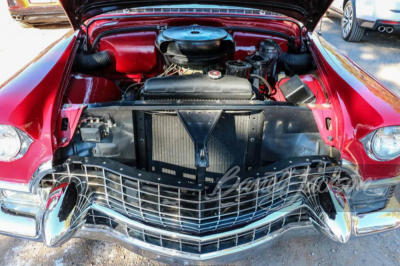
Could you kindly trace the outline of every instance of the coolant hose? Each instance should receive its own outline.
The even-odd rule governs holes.
[[[100,70],[106,68],[112,64],[110,63],[112,63],[110,54],[106,51],[102,51],[94,54],[77,54],[73,66],[75,71],[83,73],[88,73],[95,70]]]
[[[314,63],[313,58],[311,54],[295,54],[285,53],[283,57],[280,58],[280,65],[283,65],[286,71],[293,73],[300,74],[305,74],[310,72],[314,67]]]

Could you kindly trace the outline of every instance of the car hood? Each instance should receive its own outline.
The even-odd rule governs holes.
[[[321,18],[327,10],[333,0],[283,0],[279,1],[275,0],[251,0],[247,1],[239,0],[215,0],[211,1],[203,0],[190,1],[178,0],[155,0],[151,1],[137,0],[113,0],[109,1],[105,0],[60,0],[61,3],[75,30],[86,20],[100,14],[120,9],[162,5],[181,5],[188,4],[217,5],[257,9],[275,12],[291,17],[303,23],[309,31],[313,31]]]

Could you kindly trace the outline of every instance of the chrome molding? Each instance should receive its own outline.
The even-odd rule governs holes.
[[[375,212],[366,214],[362,214],[353,216],[354,232],[355,236],[361,236],[383,232],[389,230],[396,229],[400,227],[400,205],[397,199],[393,195],[385,209]]]
[[[14,191],[23,192],[30,193],[29,184],[19,183],[3,181],[0,181],[0,190],[7,190]]]
[[[347,243],[351,235],[352,227],[352,217],[348,200],[342,191],[334,187],[329,182],[324,182],[324,186],[326,186],[326,191],[313,191],[316,196],[313,198],[318,198],[317,202],[313,202],[314,212],[318,213],[319,220],[314,219],[312,215],[310,219],[316,227],[319,230],[331,239],[341,243]],[[313,189],[321,189],[320,187],[314,186]]]
[[[257,255],[265,251],[266,248],[283,240],[309,236],[318,235],[319,233],[312,224],[308,222],[302,223],[290,224],[269,235],[254,242],[243,245],[236,248],[221,251],[213,253],[203,254],[191,254],[160,247],[131,238],[108,227],[91,225],[83,227],[79,232],[76,237],[80,238],[107,241],[117,244],[131,251],[150,259],[156,260],[164,263],[176,265],[189,265],[201,261],[201,265],[225,265],[248,257]]]
[[[162,229],[156,227],[150,226],[144,224],[128,218],[125,216],[106,207],[94,204],[91,208],[96,211],[98,211],[105,214],[109,217],[115,218],[117,220],[127,225],[137,228],[141,230],[150,231],[156,234],[179,239],[192,241],[199,243],[204,243],[216,240],[221,239],[234,235],[239,235],[245,232],[253,231],[258,228],[271,223],[281,218],[283,218],[288,215],[288,214],[307,206],[299,202],[298,202],[290,206],[280,210],[260,220],[237,229],[221,233],[201,237],[192,235],[184,234]]]
[[[7,213],[0,204],[1,209],[0,212],[0,233],[13,236],[22,237],[32,240],[35,240],[38,236],[38,223],[35,217],[26,217],[14,214]]]
[[[85,213],[80,210],[78,206],[85,208],[86,206],[77,201],[81,199],[77,196],[82,193],[83,195],[84,191],[78,191],[77,187],[74,183],[68,184],[65,183],[53,188],[50,193],[42,219],[41,229],[44,243],[50,247],[57,247],[69,241],[80,228],[80,226],[84,224],[86,218]]]
[[[53,163],[52,159],[40,165],[33,175],[28,185],[29,191],[30,193],[35,194],[36,194],[39,186],[40,181],[47,175],[52,173],[53,171]]]

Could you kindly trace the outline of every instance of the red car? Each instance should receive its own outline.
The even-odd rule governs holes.
[[[60,246],[75,237],[112,241],[149,258],[170,263],[205,263],[224,264],[262,252],[271,244],[286,238],[322,233],[334,241],[346,243],[349,239],[398,228],[400,224],[400,206],[393,192],[400,181],[400,101],[396,96],[339,51],[313,32],[332,1],[307,0],[263,1],[229,1],[230,7],[205,4],[227,4],[223,1],[196,1],[202,5],[190,5],[190,1],[158,1],[153,3],[165,6],[144,7],[141,1],[60,1],[75,29],[49,48],[0,88],[0,233],[42,242],[51,247]]]
[[[22,27],[26,28],[43,26],[57,24],[65,24],[69,23],[68,19],[63,9],[58,0],[7,0],[9,8],[9,11],[13,19],[19,22]]]

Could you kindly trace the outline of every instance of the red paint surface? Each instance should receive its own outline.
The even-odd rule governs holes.
[[[73,74],[70,79],[67,90],[66,95],[66,103],[73,104],[80,104],[99,103],[113,101],[119,101],[122,97],[122,93],[118,86],[114,82],[104,78],[91,76],[82,74]]]
[[[4,124],[11,125],[20,129],[27,133],[34,141],[24,157],[12,162],[0,162],[0,180],[22,183],[28,183],[36,169],[43,163],[52,160],[54,143],[54,138],[53,134],[63,93],[64,77],[68,71],[70,62],[69,58],[74,46],[77,37],[70,32],[57,43],[47,49],[22,70],[13,77],[5,84],[0,87],[0,124]]]
[[[242,27],[267,29],[283,33],[289,36],[294,36],[296,45],[300,45],[300,30],[295,22],[274,20],[274,18],[269,19],[245,18],[226,17],[216,18],[193,18],[188,20],[187,18],[174,18],[172,13],[171,18],[161,17],[157,16],[157,14],[153,14],[146,18],[137,18],[126,16],[127,17],[122,16],[117,20],[113,20],[111,24],[106,18],[111,16],[109,15],[103,15],[98,17],[105,20],[97,20],[90,25],[88,32],[89,32],[90,40],[89,44],[92,44],[96,37],[103,32],[112,29],[140,26],[158,25],[179,26],[183,26],[196,24],[208,26],[228,27],[233,26]],[[269,36],[267,35],[257,36],[257,34],[250,34],[253,43],[256,38],[263,39],[263,36]],[[281,47],[287,50],[287,47],[283,46]],[[283,39],[277,38],[275,40],[281,40]],[[234,35],[234,32],[229,32]]]
[[[125,33],[116,35],[106,36],[101,39],[99,47],[100,52],[106,50],[111,51],[114,57],[113,64],[106,72],[110,73],[148,73],[158,66],[156,48],[154,44],[157,36],[157,32],[134,32],[130,33]]]
[[[298,77],[308,86],[315,96],[316,100],[315,104],[320,104],[327,103],[327,100],[324,93],[323,88],[320,81],[319,80],[315,75],[303,75]],[[280,86],[281,86],[290,80],[290,77],[279,80],[281,81],[276,84],[276,86],[278,90],[277,94],[274,98],[279,101],[286,101],[284,98],[283,94],[281,93]]]
[[[387,162],[378,162],[370,158],[367,154],[360,140],[371,132],[383,127],[400,125],[400,99],[392,93],[352,61],[343,55],[335,48],[317,35],[311,36],[312,45],[311,47],[314,58],[318,66],[318,74],[323,83],[332,106],[337,120],[332,122],[336,123],[337,133],[336,144],[343,158],[357,164],[364,180],[373,179],[381,179],[400,175],[400,158]]]

